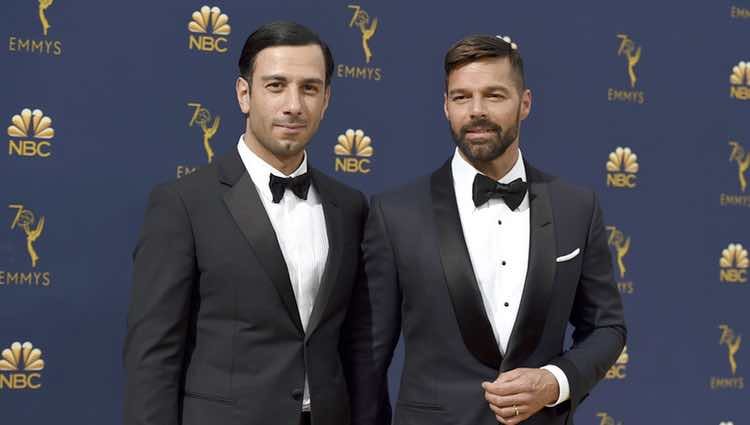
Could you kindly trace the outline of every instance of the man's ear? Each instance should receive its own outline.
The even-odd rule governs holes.
[[[324,102],[323,107],[321,113],[321,121],[325,115],[326,112],[329,104],[331,93],[331,86],[329,85],[325,87],[324,98]]]
[[[532,99],[532,95],[531,90],[527,88],[522,92],[520,102],[521,102],[520,115],[520,120],[526,119],[530,113],[531,109]]]
[[[236,81],[236,92],[237,100],[241,110],[244,114],[248,114],[250,107],[250,84],[243,76],[239,76]]]

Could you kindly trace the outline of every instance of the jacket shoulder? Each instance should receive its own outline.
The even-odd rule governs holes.
[[[564,179],[554,175],[549,174],[526,163],[528,179],[531,183],[535,182],[547,184],[550,196],[557,200],[564,200],[566,205],[580,205],[591,206],[592,202],[596,196],[595,192],[592,188],[572,183]]]
[[[316,169],[312,170],[317,191],[323,192],[333,197],[336,201],[345,205],[359,204],[362,203],[367,204],[367,197],[360,191]]]

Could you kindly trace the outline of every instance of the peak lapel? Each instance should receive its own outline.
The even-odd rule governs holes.
[[[310,337],[317,328],[324,314],[333,289],[335,288],[342,259],[344,254],[342,245],[344,240],[342,230],[342,211],[335,201],[335,198],[323,181],[317,170],[311,169],[314,187],[320,196],[323,208],[329,245],[328,254],[320,284],[308,325],[306,338]]]
[[[263,204],[252,180],[242,164],[239,154],[235,152],[234,155],[222,158],[223,162],[220,166],[220,173],[222,182],[231,186],[224,195],[224,201],[238,227],[249,243],[258,260],[276,288],[286,309],[299,331],[303,331],[295,296],[292,288],[287,267],[274,230]]]

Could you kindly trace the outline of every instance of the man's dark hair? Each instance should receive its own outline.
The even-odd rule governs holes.
[[[447,90],[448,78],[452,71],[464,65],[484,59],[489,58],[509,58],[512,70],[515,76],[519,92],[523,91],[526,87],[523,66],[523,61],[517,49],[514,49],[511,44],[497,36],[479,35],[472,35],[464,38],[455,43],[448,51],[445,56],[444,64],[445,72],[445,85]]]
[[[318,45],[322,50],[325,62],[325,82],[326,86],[330,85],[334,64],[332,54],[327,44],[314,32],[308,28],[295,22],[283,21],[278,21],[263,25],[251,34],[246,40],[238,63],[240,76],[250,82],[257,55],[264,49],[277,46],[295,46]]]

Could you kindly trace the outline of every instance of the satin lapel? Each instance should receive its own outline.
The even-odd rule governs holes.
[[[262,202],[248,173],[244,172],[237,182],[224,194],[224,200],[232,216],[255,253],[258,260],[276,288],[287,311],[300,332],[303,332],[295,296],[291,284],[287,267],[274,230]]]
[[[329,246],[327,258],[320,284],[308,325],[306,338],[310,337],[316,329],[322,318],[331,295],[331,291],[335,288],[343,255],[342,213],[340,207],[336,205],[334,197],[329,192],[330,188],[323,185],[317,170],[312,170],[313,183],[321,199],[324,213]]]
[[[495,369],[499,369],[501,357],[491,325],[487,317],[480,290],[477,283],[464,237],[458,211],[451,173],[450,160],[431,176],[431,190],[433,211],[436,225],[444,274],[455,313],[464,342],[469,351],[482,363]]]
[[[518,314],[509,341],[501,371],[506,371],[517,367],[535,348],[543,331],[549,307],[549,298],[553,284],[556,267],[555,257],[556,246],[553,217],[547,183],[543,182],[541,177],[534,178],[538,173],[527,166],[530,185],[529,189],[530,205],[530,241],[528,266],[524,289]]]

